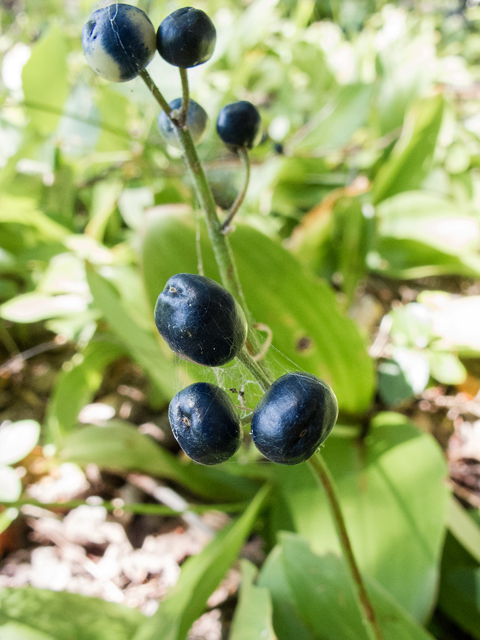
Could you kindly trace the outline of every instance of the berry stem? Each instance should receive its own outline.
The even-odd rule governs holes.
[[[244,170],[244,183],[242,188],[238,194],[225,219],[221,227],[222,233],[227,234],[232,230],[229,227],[230,224],[237,212],[243,203],[248,187],[250,176],[250,162],[247,148],[239,147],[237,150],[242,162]]]
[[[256,380],[264,392],[269,388],[272,382],[271,378],[258,361],[255,361],[248,351],[246,347],[242,347],[244,348],[237,354],[237,358],[242,362],[249,372],[253,374]]]
[[[334,480],[321,454],[317,452],[308,461],[312,471],[316,478],[321,484],[327,496],[345,561],[356,589],[356,594],[366,633],[368,634],[369,640],[384,640],[383,633],[379,625],[362,577],[355,558],[340,505],[337,491]]]
[[[187,69],[181,68],[179,69],[180,73],[182,86],[182,109],[181,114],[179,120],[179,126],[182,127],[186,126],[188,114],[189,104],[189,91]]]
[[[258,337],[252,328],[253,319],[244,296],[232,250],[228,239],[222,232],[222,226],[218,217],[214,197],[197,154],[191,135],[187,128],[180,127],[176,121],[172,121],[175,127],[177,138],[182,149],[187,169],[201,207],[204,213],[208,233],[223,286],[237,299],[245,314],[248,325],[247,342],[255,354],[263,348]],[[273,382],[273,378],[265,362],[255,362],[249,352],[245,348],[242,362],[253,374],[262,388],[266,389]],[[154,97],[170,118],[170,107],[145,69],[141,75]]]
[[[150,75],[146,69],[142,69],[139,73],[140,77],[142,78],[154,97],[168,117],[170,117],[171,109],[168,103],[154,82]]]

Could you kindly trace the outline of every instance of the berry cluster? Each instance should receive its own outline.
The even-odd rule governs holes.
[[[189,7],[177,10],[164,19],[156,33],[147,15],[136,7],[117,3],[95,11],[83,29],[82,43],[87,62],[101,77],[114,82],[125,82],[140,75],[152,89],[153,84],[145,69],[157,50],[168,63],[180,68],[184,96],[167,104],[157,89],[163,110],[158,119],[159,130],[169,144],[179,145],[179,129],[187,128],[195,145],[204,138],[208,122],[206,111],[189,97],[185,70],[207,62],[214,52],[216,33],[213,23],[203,11]],[[199,275],[181,273],[170,278],[158,298],[155,309],[155,320],[158,330],[174,353],[180,357],[204,366],[219,367],[233,360],[245,347],[248,327],[244,312],[232,295],[213,280]],[[306,461],[328,436],[336,421],[338,408],[334,393],[326,383],[312,375],[304,373],[289,373],[276,380],[268,389],[251,416],[251,431],[253,442],[265,457],[276,463],[291,465]],[[210,465],[226,461],[239,449],[242,431],[238,412],[226,392],[212,384],[196,383],[180,391],[170,403],[169,417],[173,433],[185,453],[197,462]],[[247,151],[259,143],[261,136],[261,117],[251,102],[241,101],[225,106],[219,113],[216,132],[227,146],[238,153],[245,165],[247,178],[244,189],[238,196],[221,228],[227,234],[232,219],[243,199],[248,182],[249,168]]]
[[[211,20],[203,11],[190,7],[178,9],[164,19],[155,34],[154,26],[144,11],[128,4],[116,3],[97,10],[91,15],[82,32],[82,46],[87,62],[98,75],[111,82],[125,82],[145,73],[146,67],[152,60],[156,50],[166,62],[182,69],[190,68],[207,62],[213,54],[216,40],[216,30]],[[244,148],[249,150],[261,140],[261,118],[255,106],[246,100],[224,106],[218,117],[217,128],[218,136],[232,149]],[[185,123],[192,135],[195,145],[202,141],[207,129],[208,117],[204,109],[190,99]],[[158,124],[160,132],[168,143],[177,146],[174,113],[181,111],[182,97],[169,103],[170,113],[160,113]]]
[[[220,366],[232,360],[245,345],[247,328],[244,314],[238,304],[228,292],[210,278],[191,274],[179,274],[169,279],[158,298],[155,310],[155,321],[159,332],[175,353],[183,358],[207,366]],[[307,460],[326,439],[335,423],[338,411],[335,395],[326,383],[307,373],[289,373],[276,380],[261,399],[251,417],[252,438],[259,451],[271,461],[282,464],[293,465]],[[214,464],[226,461],[237,451],[241,441],[241,424],[236,409],[227,394],[217,386],[205,383],[195,383],[180,391],[170,403],[169,417],[173,433],[183,450],[195,461],[205,464]]]

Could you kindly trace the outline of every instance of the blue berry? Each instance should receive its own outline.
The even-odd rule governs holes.
[[[107,80],[114,82],[123,82],[133,79],[147,66],[154,56],[156,48],[155,37],[155,30],[152,23],[143,11],[133,6],[126,4],[111,4],[92,13],[82,32],[82,47],[88,63],[95,72]]]
[[[225,106],[220,112],[217,121],[217,132],[219,136],[226,145],[236,148],[241,147],[249,149],[255,146],[260,142],[262,134],[261,129],[261,118],[259,113],[255,106],[247,101],[240,101]]]
[[[208,126],[208,116],[205,110],[195,100],[190,99],[186,123],[195,145],[199,144],[204,139]],[[172,122],[167,116],[163,110],[158,117],[158,126],[160,133],[168,144],[180,148],[175,131],[175,127]],[[177,110],[181,109],[182,103],[182,98],[177,98],[169,103],[171,110]]]
[[[307,460],[326,439],[334,426],[338,415],[338,404],[335,396],[328,384],[313,375],[305,373],[291,373],[282,376],[271,385],[256,407],[251,420],[251,433],[253,441],[262,454],[272,462],[288,465],[294,465]]]
[[[241,428],[239,416],[232,401],[225,391],[215,385],[207,383],[197,383],[189,386],[176,394],[170,403],[168,415],[174,436],[182,449],[190,458],[199,463],[207,465],[219,464],[228,460],[239,448],[241,441]]]
[[[208,15],[202,11],[191,7],[185,7],[175,11],[162,21],[157,32],[157,48],[161,56],[170,64],[182,68],[190,68],[204,63],[210,59],[214,51],[216,39],[216,30]]]
[[[204,276],[182,273],[171,277],[158,297],[154,312],[157,329],[174,353],[185,359],[206,366],[221,366],[233,359],[242,348],[245,343],[247,332],[247,323],[242,309],[230,293],[214,281]]]

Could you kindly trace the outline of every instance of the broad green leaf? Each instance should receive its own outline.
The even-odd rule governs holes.
[[[133,634],[145,618],[139,611],[102,600],[71,593],[43,590],[28,587],[19,589],[1,589],[0,594],[0,636],[3,640],[3,624],[8,629],[16,623],[26,627],[31,635],[5,636],[21,640],[37,640],[36,631],[40,640],[73,640],[131,640]]]
[[[257,572],[257,568],[247,560],[241,560],[242,577],[239,598],[230,630],[229,640],[277,640],[272,625],[272,604],[268,589],[256,586],[254,582]]]
[[[61,241],[65,239],[68,234],[68,230],[61,225],[55,222],[43,213],[37,209],[37,204],[34,199],[27,197],[19,197],[6,194],[0,196],[0,223],[12,223],[19,224],[34,228],[39,234],[39,239],[54,241]]]
[[[113,331],[133,357],[144,369],[149,378],[164,399],[170,398],[174,395],[173,382],[173,354],[168,354],[162,348],[159,341],[154,333],[153,326],[150,332],[138,324],[130,312],[123,305],[117,293],[109,282],[91,268],[87,269],[87,280],[96,306],[103,314],[111,326]]]
[[[459,503],[454,497],[451,497],[449,502],[447,516],[447,525],[451,533],[470,555],[480,564],[480,526],[472,519],[468,513]]]
[[[34,448],[38,441],[40,434],[40,424],[34,420],[21,420],[16,422],[10,423],[6,422],[0,425],[0,465],[7,464],[13,464],[23,459]]]
[[[472,533],[471,525],[465,526],[465,518],[472,520],[468,514],[461,515],[459,522],[452,523],[453,517],[460,515],[455,508],[450,512],[449,527],[453,524],[453,534],[449,532],[446,538],[443,553],[438,599],[438,606],[442,613],[455,622],[462,629],[476,639],[480,639],[480,599],[479,595],[480,579],[480,571],[478,563],[466,549],[473,551],[476,557],[478,550],[476,546],[477,533],[473,533],[473,541],[464,538]]]
[[[457,356],[452,353],[433,351],[428,351],[427,354],[430,365],[432,377],[442,384],[455,385],[463,383],[467,376],[467,370]]]
[[[340,148],[347,144],[354,133],[366,123],[374,90],[374,85],[356,84],[342,86],[338,95],[321,110],[308,126],[307,133],[295,146],[295,150],[332,149]]]
[[[37,292],[33,292],[17,296],[3,304],[0,308],[0,315],[5,319],[20,323],[31,323],[46,319],[78,314],[84,312],[87,308],[87,301],[84,295],[68,294],[54,296]]]
[[[373,366],[355,324],[341,313],[336,303],[334,295],[328,285],[300,266],[296,259],[275,242],[253,228],[239,224],[230,239],[235,256],[244,293],[255,320],[267,324],[273,331],[273,345],[299,367],[328,381],[336,393],[341,409],[353,413],[360,413],[367,409],[372,397],[374,381]],[[152,307],[169,277],[180,272],[196,273],[198,269],[194,223],[191,217],[156,212],[149,217],[143,240],[142,256],[145,285]],[[201,251],[205,275],[221,281],[210,245],[202,226]],[[292,367],[286,359],[283,366]]]
[[[57,380],[49,402],[47,413],[47,425],[51,435],[57,444],[76,427],[79,412],[91,399],[100,386],[105,368],[112,362],[125,353],[120,346],[105,342],[91,342],[86,349],[81,362],[68,371],[61,372]]]
[[[67,78],[67,49],[66,38],[59,25],[55,24],[50,29],[36,44],[28,61],[23,68],[22,77],[22,85],[31,125],[45,136],[54,130],[58,122],[63,106],[68,94],[69,86]],[[29,108],[29,103],[38,108]]]
[[[273,619],[274,629],[278,637],[282,640],[317,640],[313,633],[304,622],[293,598],[283,565],[282,550],[281,546],[277,545],[271,551],[262,567],[258,583],[259,587],[268,588],[273,607]]]
[[[374,205],[398,193],[411,190],[419,187],[430,169],[443,116],[444,104],[444,99],[441,94],[431,98],[426,98],[417,103],[407,115],[402,133],[399,139],[386,163],[382,166],[375,179],[372,194]]]
[[[469,210],[436,195],[417,191],[409,191],[389,198],[381,203],[376,209],[378,224],[378,239],[376,248],[385,264],[378,264],[379,269],[396,277],[418,277],[448,273],[470,275],[478,275],[480,271],[480,258],[477,252],[477,248],[480,237],[480,223],[477,217]]]
[[[233,563],[250,532],[269,493],[269,485],[263,485],[241,517],[221,531],[211,543],[197,556],[190,557],[183,566],[178,582],[151,619],[144,623],[132,640],[184,640],[193,622],[203,613],[208,599]]]
[[[20,479],[15,470],[8,466],[0,465],[0,502],[15,502],[20,496],[22,491],[22,487]]]
[[[358,442],[353,434],[349,437],[330,436],[323,450],[324,457],[337,483],[342,507],[355,553],[361,568],[373,577],[384,587],[417,619],[422,620],[427,616],[434,601],[439,559],[445,531],[445,517],[449,492],[445,485],[446,469],[443,453],[438,445],[430,435],[419,431],[400,414],[384,413],[376,417],[365,440]],[[272,504],[271,525],[274,531],[284,529],[298,532],[309,540],[315,552],[340,551],[327,500],[306,464],[289,468],[273,465],[272,473],[279,481],[277,499]]]
[[[109,181],[102,181],[93,188],[92,203],[90,210],[90,218],[84,232],[100,242],[103,240],[106,228],[110,217],[114,211],[123,186],[119,180],[113,180]]]
[[[343,560],[333,554],[318,556],[311,551],[306,541],[295,535],[285,533],[280,536],[280,549],[271,561],[267,560],[261,574],[260,584],[269,588],[277,608],[284,606],[285,593],[277,589],[277,585],[271,565],[275,563],[281,564],[277,571],[283,572],[288,588],[289,600],[315,640],[369,640],[361,616],[354,594],[352,582]],[[364,575],[364,579],[380,626],[383,632],[385,640],[434,640],[376,581]]]
[[[103,427],[85,426],[72,433],[65,441],[60,453],[62,459],[81,464],[94,463],[104,468],[115,470],[139,471],[174,481],[187,488],[193,493],[218,501],[227,501],[242,500],[250,497],[257,486],[254,482],[229,474],[226,470],[229,465],[224,465],[220,468],[203,467],[194,463],[182,464],[178,458],[158,445],[151,439],[145,435],[140,434],[136,428],[126,423],[111,421],[108,426]]]
[[[0,636],[1,640],[55,640],[54,636],[35,630],[25,625],[15,622],[8,622],[4,624],[0,624]]]

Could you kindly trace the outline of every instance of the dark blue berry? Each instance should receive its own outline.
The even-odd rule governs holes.
[[[261,130],[261,118],[259,113],[255,106],[247,101],[240,101],[225,106],[220,112],[217,121],[217,132],[219,136],[226,145],[236,148],[241,147],[250,149],[259,143],[262,135]]]
[[[123,82],[135,78],[148,64],[154,56],[156,47],[155,36],[155,30],[152,23],[143,11],[133,6],[126,4],[111,4],[92,13],[82,32],[82,47],[88,63],[93,69],[98,74],[107,80],[115,82]]]
[[[206,62],[211,58],[215,47],[216,37],[216,30],[211,20],[205,12],[191,7],[185,7],[175,11],[162,21],[157,32],[157,48],[160,54],[168,63],[181,68],[190,68]]]
[[[208,124],[208,116],[205,110],[194,100],[190,99],[186,123],[195,145],[199,144],[205,136]],[[168,144],[173,146],[180,147],[175,132],[175,127],[172,122],[167,116],[163,110],[158,117],[158,126],[160,133]],[[182,98],[177,98],[169,103],[171,110],[181,110]]]
[[[189,386],[178,393],[171,401],[168,414],[173,433],[182,450],[192,459],[201,464],[210,465],[222,463],[229,459],[239,448],[241,441],[241,428],[239,416],[232,401],[225,391],[215,385],[207,383],[197,383]]]
[[[174,352],[182,358],[207,366],[221,366],[233,359],[243,347],[246,339],[247,325],[244,313],[231,294],[214,281],[204,276],[182,273],[171,277],[158,297],[155,309],[155,322],[159,332]]]
[[[313,375],[305,373],[291,373],[282,376],[271,385],[256,407],[251,420],[251,435],[256,446],[264,456],[273,462],[289,465],[297,464],[307,460],[326,439],[330,433],[336,421],[338,413],[338,404],[332,389],[323,381]]]

